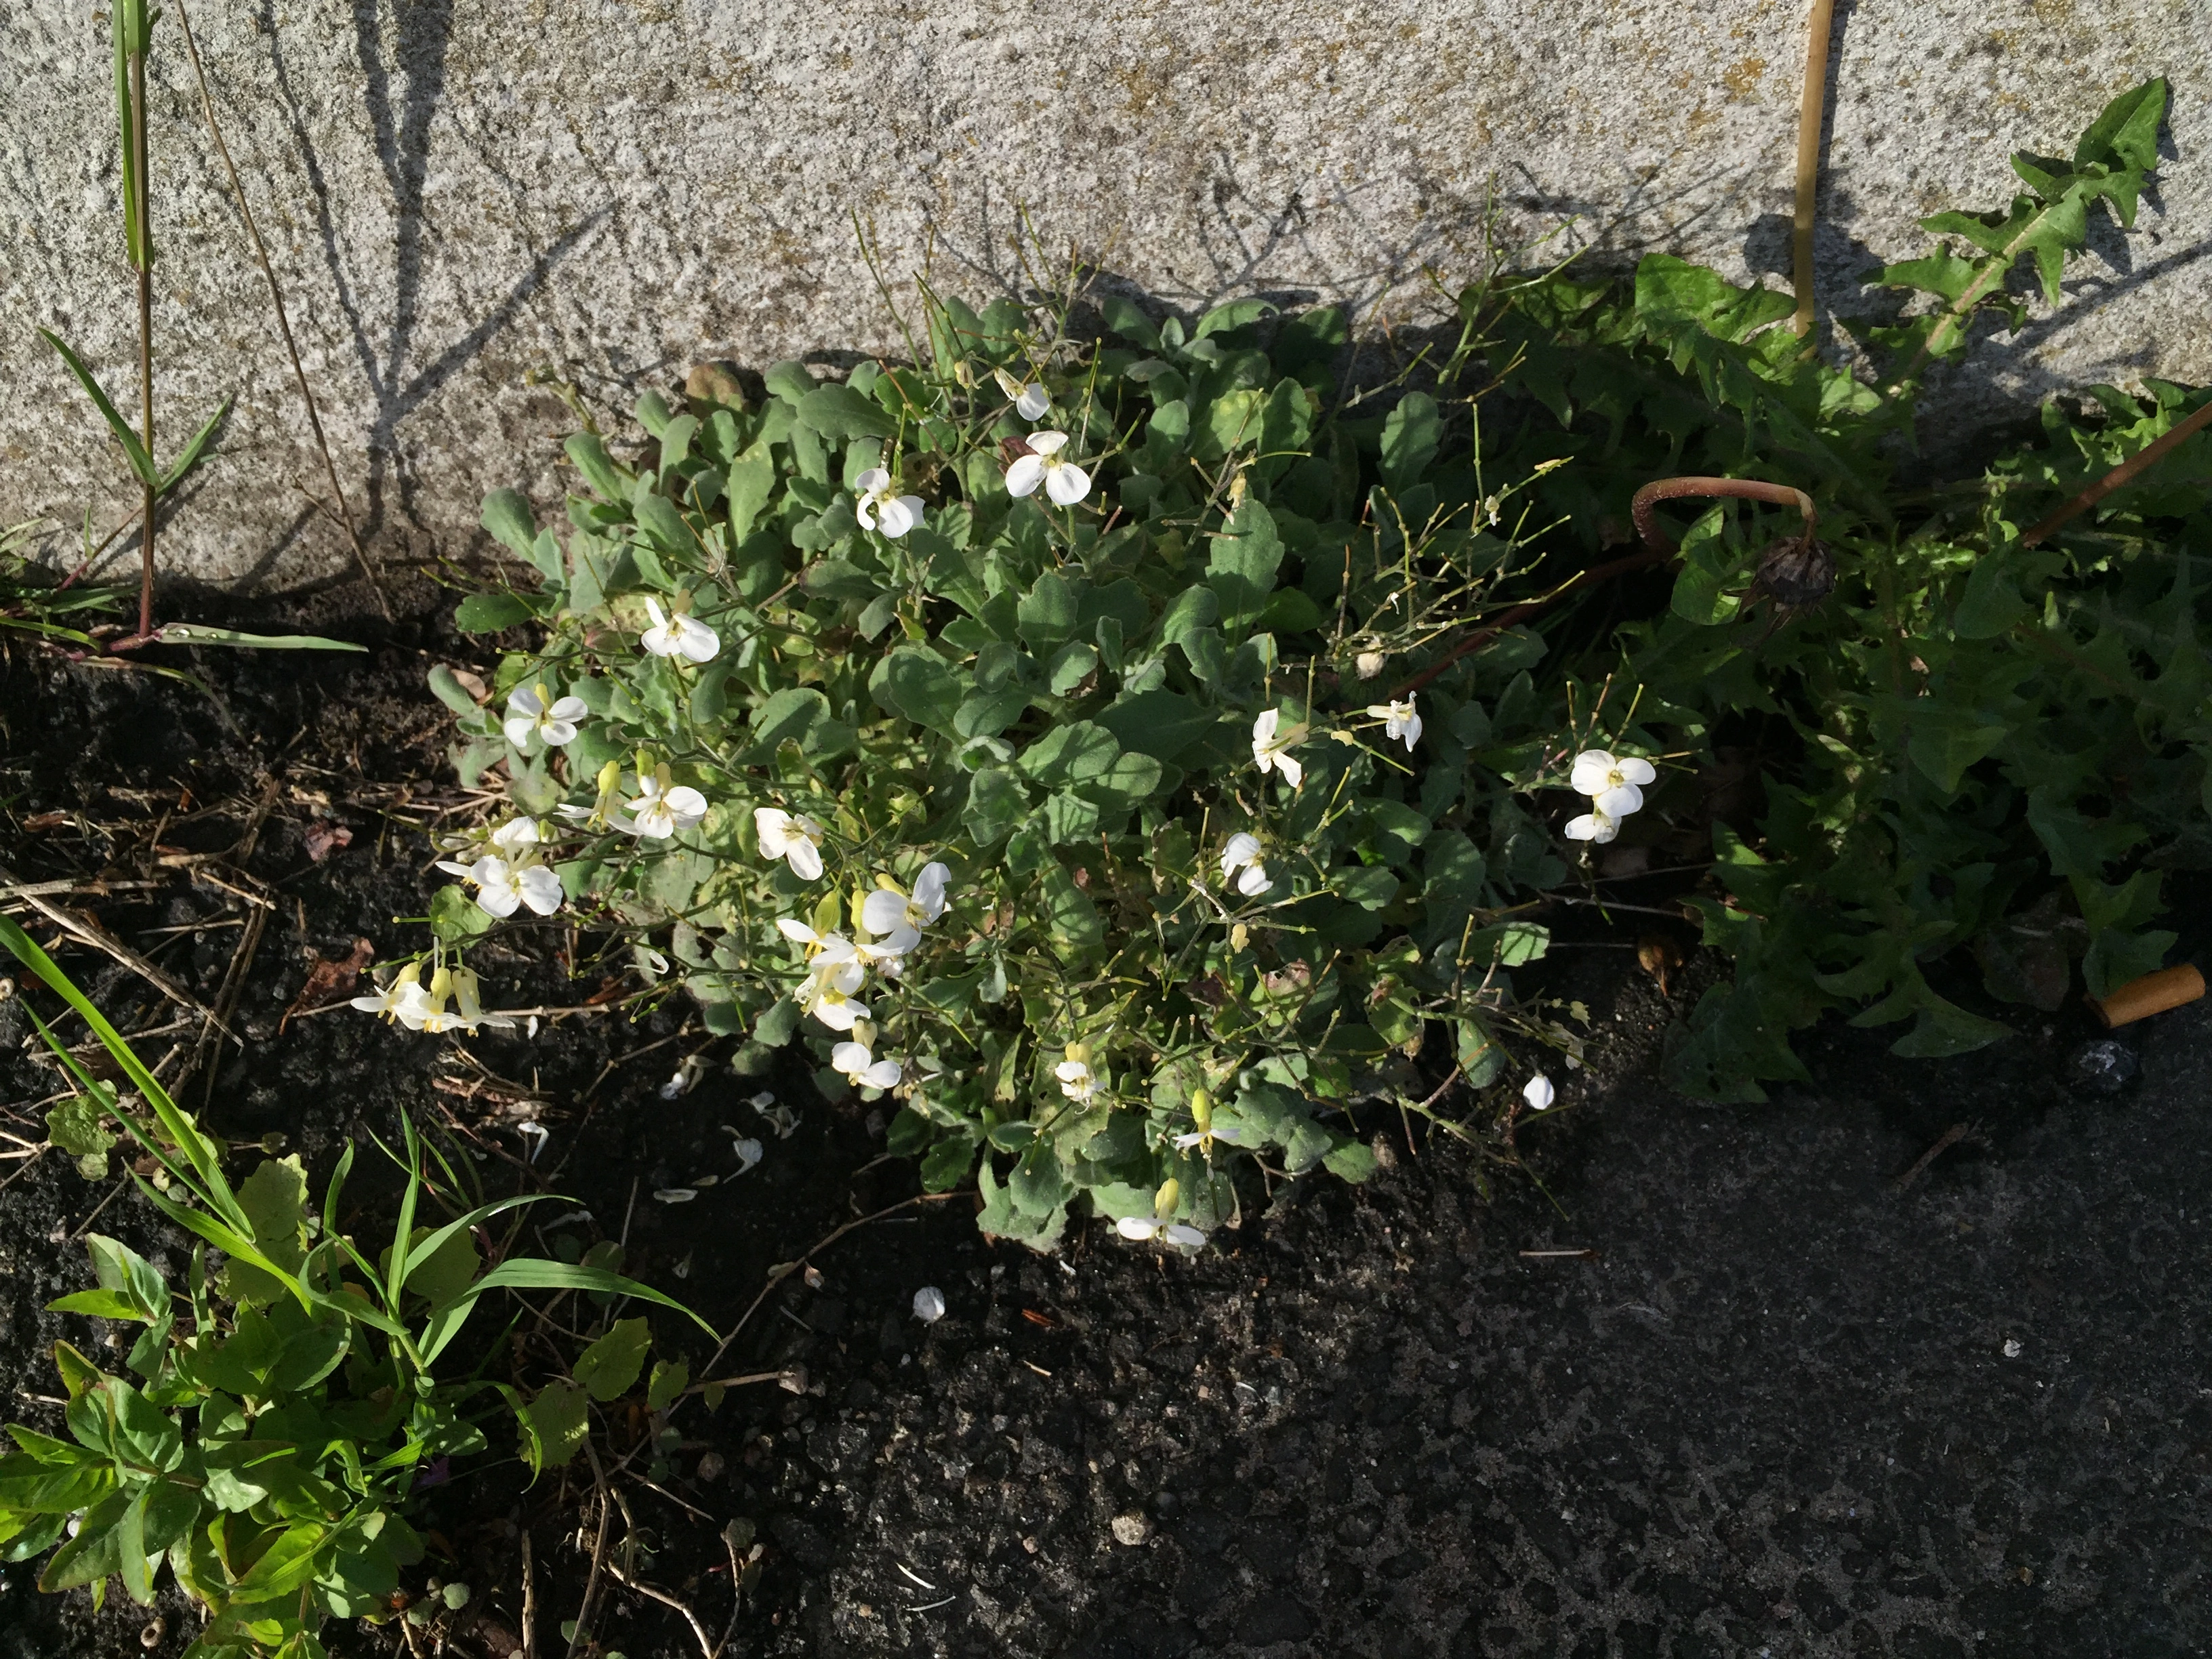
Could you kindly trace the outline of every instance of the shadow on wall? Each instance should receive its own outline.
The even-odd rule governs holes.
[[[355,33],[374,144],[391,194],[396,229],[392,252],[394,301],[381,328],[362,313],[349,259],[373,251],[342,245],[328,176],[321,165],[287,58],[272,0],[261,0],[255,27],[269,44],[270,59],[294,145],[308,179],[323,257],[361,368],[375,403],[367,444],[368,469],[359,530],[369,540],[392,525],[395,485],[397,516],[426,534],[433,529],[416,511],[415,482],[397,436],[399,424],[485,349],[550,278],[614,213],[611,203],[543,246],[533,246],[531,266],[512,279],[502,299],[462,335],[425,357],[416,341],[426,259],[424,200],[433,121],[444,93],[446,59],[453,25],[454,0],[355,0]],[[313,504],[301,509],[240,580],[249,588],[271,571],[318,513]],[[501,176],[517,195],[522,186]]]

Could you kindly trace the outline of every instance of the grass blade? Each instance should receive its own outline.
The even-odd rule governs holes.
[[[52,331],[42,327],[37,331],[60,356],[99,410],[125,453],[136,475],[145,486],[159,490],[161,487],[159,471],[142,442],[115,407],[88,368],[65,343]]]
[[[301,635],[264,635],[197,624],[170,623],[156,630],[157,636],[163,643],[204,646],[226,646],[245,648],[297,650],[326,650],[366,653],[366,646],[323,637]]]
[[[216,432],[235,403],[234,396],[226,397],[215,412],[186,445],[163,476],[157,488],[157,495],[167,495],[183,481],[202,460]]]

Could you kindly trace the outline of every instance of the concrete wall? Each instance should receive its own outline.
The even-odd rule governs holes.
[[[1420,268],[1469,269],[1492,179],[1515,235],[1576,220],[1570,241],[1679,251],[1737,272],[1785,270],[1805,0],[1098,1],[1085,7],[688,0],[190,0],[223,121],[276,259],[349,484],[380,553],[398,562],[467,542],[483,491],[505,483],[548,489],[563,417],[544,375],[612,404],[707,356],[758,365],[817,349],[895,346],[896,331],[854,248],[852,215],[872,225],[886,265],[982,298],[1015,277],[1018,211],[1042,236],[1178,305],[1254,289],[1337,295],[1409,319],[1429,304]],[[2153,73],[2173,79],[2172,165],[2138,236],[2073,279],[2074,302],[1993,377],[1989,348],[1950,396],[1974,420],[2060,385],[2146,375],[2212,380],[2212,29],[2199,0],[1841,0],[1821,240],[1825,303],[1856,305],[1859,271],[1922,248],[1917,216],[2007,198],[2010,148],[2062,149],[2110,95]],[[88,501],[103,531],[129,510],[122,463],[33,328],[58,327],[122,390],[131,383],[130,278],[123,264],[105,18],[86,0],[10,0],[0,40],[0,524],[40,514],[75,528]],[[220,458],[166,540],[166,564],[213,581],[281,588],[342,574],[350,559],[299,490],[323,489],[260,286],[213,161],[173,15],[159,24],[154,86],[161,422],[179,436],[226,391],[240,394]]]

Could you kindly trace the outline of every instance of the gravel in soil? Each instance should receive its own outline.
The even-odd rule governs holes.
[[[371,659],[203,658],[216,700],[141,677],[12,662],[1,685],[16,875],[160,880],[161,887],[71,900],[210,1000],[234,981],[239,1035],[186,1095],[239,1142],[278,1132],[322,1174],[343,1140],[450,1116],[494,1190],[543,1179],[575,1202],[541,1206],[586,1237],[628,1236],[628,1266],[728,1329],[787,1262],[714,1373],[783,1376],[678,1406],[667,1479],[625,1492],[642,1547],[631,1570],[720,1632],[734,1608],[720,1526],[750,1520],[768,1552],[726,1651],[738,1656],[1171,1656],[2180,1655],[2203,1651],[2212,1395],[2203,1385],[2212,1144],[2203,1133],[2212,1017],[2203,1002],[2119,1034],[2133,1066],[2082,1053],[2087,1019],[2069,1012],[1984,1053],[1936,1063],[1891,1059],[1883,1033],[1824,1029],[1804,1046],[1815,1082],[1753,1107],[1684,1102],[1653,1081],[1662,1033],[1711,965],[1692,962],[1664,999],[1622,950],[1558,951],[1547,988],[1592,1011],[1595,1063],[1520,1132],[1531,1173],[1486,1170],[1449,1140],[1409,1145],[1395,1115],[1365,1122],[1387,1166],[1371,1184],[1250,1188],[1244,1224],[1199,1258],[1161,1257],[1090,1227],[1056,1260],[982,1239],[967,1200],[911,1206],[815,1250],[816,1240],[915,1193],[866,1107],[824,1103],[799,1076],[739,1079],[718,1066],[666,1099],[683,1056],[708,1048],[680,1006],[562,1018],[538,1036],[436,1045],[347,1012],[284,1018],[314,959],[411,944],[428,890],[420,806],[466,805],[436,771],[445,738],[421,674],[457,647],[432,632],[394,635]],[[434,1571],[476,1588],[446,1651],[506,1658],[520,1627],[520,1535],[533,1541],[542,1654],[583,1592],[582,1464],[527,1486],[497,1425],[493,1453],[425,1498]],[[88,1278],[78,1234],[93,1224],[178,1267],[184,1243],[120,1184],[52,1157],[1,1165],[0,1358],[21,1420],[52,1429],[50,1343],[100,1335],[42,1306]],[[37,1595],[20,1565],[0,1589],[0,1656],[41,1659],[182,1651],[196,1621],[171,1593],[149,1650],[144,1609]],[[478,960],[503,1005],[572,1006],[600,983],[549,927]],[[593,1627],[603,1650],[659,1659],[702,1651],[676,1611],[615,1586]],[[27,1059],[16,1006],[0,1002],[0,1090],[28,1137],[52,1075]],[[142,981],[88,951],[64,958],[131,1030],[171,1020]],[[395,1631],[331,1630],[337,1655],[402,1652]],[[697,1333],[656,1317],[661,1352],[704,1361]],[[787,1139],[749,1101],[765,1086],[799,1114]],[[234,974],[252,904],[230,888],[267,898],[258,949]],[[618,1417],[604,1426],[617,1458],[650,1426]],[[760,1167],[737,1174],[737,1134],[764,1141]],[[1966,1126],[1900,1191],[1897,1181],[1956,1125]],[[913,1316],[923,1285],[943,1291],[942,1320]],[[551,1132],[534,1166],[517,1115]],[[552,1359],[526,1348],[509,1362],[534,1382]]]

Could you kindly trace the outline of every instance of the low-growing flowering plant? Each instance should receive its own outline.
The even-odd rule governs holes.
[[[519,496],[495,496],[486,522],[538,571],[538,591],[472,600],[466,623],[535,623],[535,643],[506,659],[494,686],[508,714],[471,714],[470,768],[504,761],[519,825],[442,861],[465,884],[436,914],[449,950],[497,920],[570,907],[651,945],[753,1071],[784,1044],[805,1043],[824,1085],[891,1097],[893,1149],[920,1155],[931,1188],[976,1180],[991,1232],[1049,1245],[1075,1207],[1142,1239],[1188,1245],[1237,1215],[1229,1159],[1364,1176],[1372,1160],[1344,1108],[1440,1031],[1443,1061],[1487,1083],[1511,1012],[1508,969],[1542,951],[1543,930],[1496,915],[1514,887],[1565,875],[1551,839],[1501,779],[1467,764],[1528,661],[1520,646],[1377,701],[1392,669],[1474,617],[1516,547],[1481,503],[1513,497],[1468,459],[1439,467],[1439,406],[1416,392],[1379,422],[1340,417],[1340,317],[1239,303],[1186,325],[1115,305],[1107,340],[1073,341],[1048,313],[933,304],[927,361],[822,380],[794,363],[770,371],[764,401],[644,399],[642,453],[580,432],[567,446],[579,477],[565,536],[541,528]],[[438,992],[409,980],[362,1003],[422,1030]]]
[[[1339,313],[1237,301],[1188,323],[1108,300],[1076,337],[1063,310],[931,300],[910,362],[864,362],[838,380],[782,363],[750,399],[720,371],[638,404],[639,441],[576,433],[565,530],[501,491],[483,522],[536,580],[463,603],[463,628],[514,630],[488,706],[433,673],[462,722],[464,775],[502,769],[518,824],[446,849],[464,883],[439,894],[431,985],[396,980],[363,1003],[422,1030],[485,1014],[458,989],[459,952],[489,926],[560,915],[629,933],[647,981],[690,992],[749,1073],[796,1041],[828,1089],[878,1091],[900,1103],[889,1133],[935,1189],[975,1180],[987,1230],[1045,1247],[1087,1212],[1134,1240],[1182,1246],[1237,1218],[1236,1159],[1287,1176],[1371,1167],[1352,1112],[1370,1097],[1426,1111],[1452,1073],[1491,1096],[1507,1155],[1515,1117],[1553,1105],[1552,1072],[1506,1066],[1516,1033],[1580,1060],[1579,1036],[1516,998],[1510,972],[1547,950],[1547,902],[1686,917],[1735,969],[1670,1024],[1666,1075],[1685,1091],[1740,1098],[1802,1072],[1790,1036],[1831,1010],[1909,1025],[1898,1053],[1954,1054],[2011,1034],[1972,999],[2056,1007],[2075,975],[2094,993],[2157,963],[2173,935],[2154,929],[2166,870],[2207,865],[2206,595],[2191,561],[2206,464],[2201,393],[2097,390],[2095,415],[2051,407],[2043,439],[1942,489],[1893,489],[1921,366],[1966,350],[1978,311],[2020,320],[2004,281],[2032,250],[2049,299],[2094,209],[2129,224],[2154,164],[2166,87],[2154,82],[2114,100],[2064,166],[2017,158],[2027,191],[2003,211],[1925,222],[1977,249],[1888,267],[1875,280],[1927,295],[1898,327],[1868,331],[1890,379],[1875,385],[1781,329],[1791,301],[1657,253],[1626,281],[1496,269],[1457,295],[1461,325],[1385,387],[1340,385],[1348,333]],[[2118,462],[2195,433],[2158,477],[2084,490]],[[1677,533],[1656,512],[1681,498],[1721,500]]]

